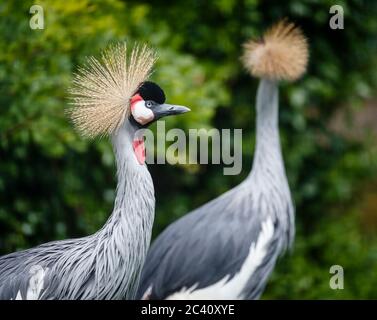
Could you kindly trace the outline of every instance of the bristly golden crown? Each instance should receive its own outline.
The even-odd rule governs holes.
[[[265,78],[276,80],[287,80],[292,81],[298,79],[305,72],[308,60],[308,46],[307,41],[300,28],[289,22],[284,19],[273,26],[264,34],[262,40],[250,40],[244,44],[244,52],[242,59],[244,66],[254,77]]]
[[[119,43],[111,46],[104,50],[100,60],[93,57],[88,57],[85,66],[79,68],[77,73],[74,75],[73,84],[70,90],[72,101],[72,105],[67,112],[72,120],[76,128],[83,136],[91,138],[98,136],[103,136],[111,134],[119,128],[130,113],[130,100],[141,84],[150,76],[152,68],[156,60],[156,53],[145,45],[134,45],[130,52],[125,43]]]

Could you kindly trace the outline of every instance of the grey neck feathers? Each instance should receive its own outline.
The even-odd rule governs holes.
[[[146,165],[139,164],[136,158],[133,148],[133,141],[136,139],[142,139],[142,131],[133,125],[127,120],[126,124],[122,126],[112,138],[112,142],[116,160],[117,174],[118,183],[114,207],[114,212],[119,212],[133,216],[139,216],[141,213],[144,218],[144,212],[140,212],[140,210],[132,210],[132,202],[137,202],[151,197],[154,202],[154,189],[152,180]]]
[[[133,142],[137,128],[128,121],[123,125],[112,138],[112,142],[116,159],[118,181],[113,212],[105,225],[98,233],[98,244],[102,245],[100,255],[105,255],[105,259],[100,259],[97,264],[105,264],[99,268],[103,271],[101,282],[108,281],[107,290],[112,291],[107,293],[105,297],[118,298],[133,298],[137,288],[140,273],[149,247],[154,217],[155,203],[153,182],[145,164],[139,164],[133,150]],[[142,137],[139,130],[137,138]]]
[[[275,178],[285,178],[285,172],[281,150],[279,135],[278,120],[278,86],[274,81],[262,79],[258,88],[256,106],[257,111],[256,128],[256,147],[253,164],[252,174],[275,175]]]
[[[54,247],[49,253],[34,257],[33,264],[41,265],[49,269],[50,284],[43,297],[58,299],[131,299],[135,296],[142,267],[149,247],[154,216],[155,203],[152,179],[145,165],[140,165],[135,156],[132,143],[135,137],[136,128],[128,121],[112,136],[112,142],[116,159],[118,183],[113,211],[103,228],[91,236],[78,239],[48,244],[46,248]]]
[[[258,89],[256,104],[257,113],[256,124],[256,146],[253,164],[251,172],[247,180],[252,187],[254,196],[260,201],[262,198],[266,203],[266,211],[260,213],[264,215],[273,215],[278,221],[287,237],[282,246],[286,247],[292,242],[294,231],[294,210],[285,170],[280,144],[278,122],[278,86],[276,82],[271,80],[261,79]]]

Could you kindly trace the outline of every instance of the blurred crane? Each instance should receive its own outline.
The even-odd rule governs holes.
[[[33,248],[0,257],[0,299],[124,299],[134,298],[142,268],[150,241],[155,205],[153,182],[145,164],[145,152],[143,143],[142,130],[154,121],[164,116],[187,112],[189,108],[165,104],[165,96],[163,91],[157,84],[146,81],[155,61],[155,53],[145,46],[135,46],[128,56],[126,45],[120,44],[111,47],[104,52],[101,60],[90,58],[87,65],[76,74],[71,92],[73,96],[73,107],[69,109],[68,113],[79,132],[88,137],[110,135],[115,153],[117,170],[117,188],[113,212],[104,226],[95,234],[82,238],[52,242]]]
[[[295,80],[305,72],[308,58],[307,43],[300,30],[290,23],[283,21],[273,27],[258,41],[252,40],[245,44],[244,64],[251,74],[261,79],[257,93],[256,108],[257,113],[256,126],[256,147],[252,169],[246,180],[233,189],[186,215],[168,227],[153,243],[146,259],[137,298],[150,299],[254,299],[260,296],[278,257],[292,244],[294,236],[294,211],[281,151],[278,126],[278,80]]]

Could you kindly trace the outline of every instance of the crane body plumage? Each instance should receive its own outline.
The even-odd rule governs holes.
[[[155,204],[153,183],[146,165],[140,165],[137,160],[133,151],[132,143],[137,129],[127,120],[112,138],[116,161],[118,181],[115,202],[113,211],[103,228],[94,234],[83,238],[51,242],[26,250],[13,253],[0,257],[0,299],[132,299],[135,295],[139,279],[139,274],[145,258],[149,244],[154,217],[154,208]],[[40,291],[35,292],[39,285]]]
[[[165,299],[254,299],[259,297],[279,255],[292,243],[294,235],[294,211],[284,167],[279,138],[278,123],[278,87],[274,81],[263,79],[260,84],[257,97],[257,125],[256,147],[252,170],[244,182],[226,193],[193,211],[169,226],[156,240],[152,245],[145,264],[137,298]]]
[[[117,184],[115,201],[112,213],[103,227],[97,232],[87,237],[52,242],[29,249],[0,257],[0,299],[133,299],[136,293],[143,264],[149,247],[154,216],[155,202],[153,181],[145,163],[144,132],[146,127],[162,117],[184,113],[191,110],[183,106],[165,104],[165,93],[158,85],[147,80],[156,59],[154,51],[145,46],[134,46],[129,55],[126,43],[119,43],[104,50],[101,61],[92,57],[88,59],[86,67],[80,68],[73,80],[74,85],[71,89],[73,107],[67,111],[76,128],[83,135],[90,138],[98,136],[110,136],[115,156],[117,172]]]
[[[296,80],[305,72],[308,59],[308,51],[307,42],[300,29],[283,19],[266,32],[262,38],[249,40],[244,46],[243,64],[250,74],[260,78],[256,102],[256,144],[253,163],[250,174],[242,183],[226,193],[191,212],[169,226],[152,244],[143,269],[137,299],[185,299],[212,300],[235,299],[256,299],[260,297],[279,256],[292,245],[295,231],[293,203],[287,180],[280,143],[278,121],[279,106],[278,99],[278,80]]]

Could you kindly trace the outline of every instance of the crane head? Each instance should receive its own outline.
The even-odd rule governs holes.
[[[165,116],[181,114],[191,110],[185,106],[175,105],[165,103],[166,98],[164,92],[160,86],[155,83],[150,81],[146,81],[141,85],[136,93],[132,97],[130,103],[130,107],[131,111],[130,118],[138,123],[139,126],[144,127],[148,126],[155,121]]]
[[[155,51],[145,45],[135,44],[130,50],[125,43],[117,43],[104,50],[100,58],[88,57],[86,64],[78,69],[73,78],[73,84],[70,89],[71,97],[71,107],[67,109],[67,113],[78,131],[85,137],[93,138],[97,136],[104,136],[113,134],[121,127],[125,120],[129,119],[140,127],[145,127],[164,116],[182,113],[189,111],[187,107],[165,104],[165,95],[163,91],[157,84],[147,81],[152,71],[153,66],[157,58]]]
[[[308,61],[308,43],[300,28],[289,22],[285,18],[268,29],[261,39],[251,39],[244,44],[244,52],[242,59],[244,65],[251,75],[260,78],[265,78],[273,80],[284,80],[293,81],[299,78],[305,73]]]

